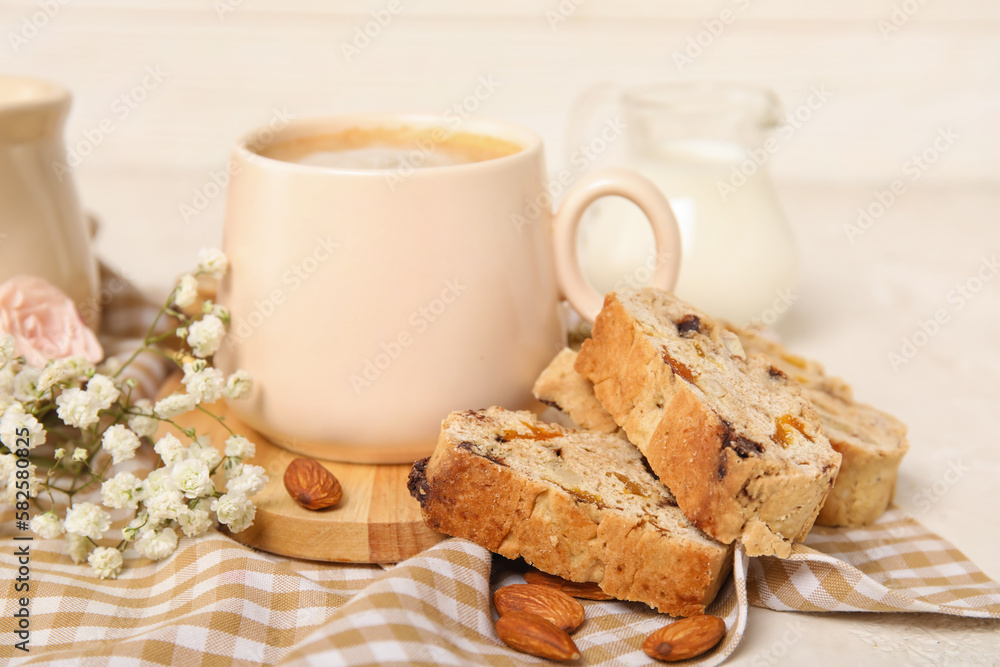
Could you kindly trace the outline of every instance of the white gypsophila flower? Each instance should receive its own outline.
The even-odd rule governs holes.
[[[166,490],[154,496],[148,497],[143,501],[149,518],[156,522],[174,520],[182,513],[185,507],[182,494],[177,490]]]
[[[37,382],[38,393],[43,394],[53,387],[60,385],[66,386],[78,380],[85,379],[94,373],[94,366],[86,358],[79,356],[74,356],[56,360],[51,360],[42,371]]]
[[[252,378],[248,372],[243,370],[237,370],[227,378],[223,394],[228,399],[233,400],[237,400],[246,398],[252,390],[253,384]]]
[[[138,531],[148,524],[148,513],[144,510],[140,510],[136,516],[128,525],[122,528],[122,536],[124,540],[130,542],[134,540]]]
[[[264,487],[268,480],[268,478],[264,471],[263,467],[252,465],[244,465],[239,475],[229,480],[226,485],[227,492],[243,495],[248,497],[256,493]]]
[[[94,395],[86,391],[76,388],[67,388],[56,399],[58,417],[67,425],[85,429],[98,421],[100,406]]]
[[[14,363],[9,363],[1,368],[0,369],[0,395],[9,395],[13,398],[14,386],[14,379],[17,373]]]
[[[84,378],[89,377],[95,373],[95,366],[85,357],[78,355],[64,358],[60,361],[68,366],[74,378]]]
[[[205,435],[200,435],[192,442],[188,448],[188,458],[198,459],[204,462],[210,470],[214,469],[222,459],[222,456],[216,448],[212,446],[209,436]]]
[[[41,373],[41,370],[31,366],[25,366],[15,375],[13,383],[13,395],[16,400],[26,403],[37,401],[40,396],[40,391],[38,385]]]
[[[100,539],[110,526],[110,515],[95,504],[88,502],[75,503],[67,511],[64,525],[66,532],[95,540]]]
[[[195,396],[200,403],[213,403],[221,397],[225,382],[225,376],[220,370],[207,366],[203,360],[185,363],[183,383],[189,395]]]
[[[158,401],[153,408],[155,415],[164,419],[169,419],[179,415],[193,410],[197,404],[197,397],[189,394],[174,393]]]
[[[198,272],[205,274],[217,279],[221,279],[224,275],[228,267],[228,259],[224,253],[217,249],[213,248],[203,248],[199,251],[198,260]]]
[[[225,323],[228,324],[231,318],[230,311],[226,307],[219,304],[212,304],[211,313],[217,317]]]
[[[211,494],[215,491],[208,466],[203,460],[190,458],[173,466],[171,476],[180,492],[187,498],[192,499]]]
[[[134,542],[135,549],[142,555],[152,560],[159,560],[165,558],[173,553],[176,549],[178,541],[178,537],[175,531],[171,528],[167,527],[160,531],[146,531],[142,532],[139,539]]]
[[[27,440],[29,450],[45,443],[46,439],[46,433],[44,427],[37,421],[33,415],[26,413],[21,403],[13,403],[4,410],[3,415],[0,419],[0,441],[11,450],[23,448],[24,441]]]
[[[158,468],[149,473],[143,483],[142,501],[144,501],[166,491],[176,491],[176,487],[171,476],[168,468]]]
[[[90,453],[85,449],[81,447],[76,447],[72,455],[72,461],[79,462],[86,461]]]
[[[87,391],[95,397],[101,409],[107,409],[111,407],[119,397],[121,392],[110,377],[102,374],[94,374],[87,383]]]
[[[240,532],[251,525],[255,516],[256,508],[253,502],[242,494],[226,493],[213,502],[211,508],[217,515],[219,521],[228,526],[231,532],[236,533]]]
[[[49,363],[40,373],[36,381],[36,389],[38,394],[42,394],[63,381],[67,379],[68,364],[62,363],[63,360],[56,360]]]
[[[14,404],[15,400],[12,395],[0,393],[0,414],[2,414],[9,406]]]
[[[53,387],[75,381],[93,371],[93,367],[84,357],[69,357],[50,361],[42,371],[37,380],[38,393],[43,394]]]
[[[214,525],[209,511],[205,509],[194,507],[190,507],[178,516],[177,521],[185,535],[189,537],[195,537],[205,533]]]
[[[8,362],[14,358],[15,344],[14,337],[9,334],[5,333],[0,336],[0,366],[5,366]]]
[[[154,450],[164,462],[168,468],[182,461],[186,458],[186,450],[182,442],[177,438],[168,432],[154,444]]]
[[[185,274],[179,280],[175,289],[173,299],[173,303],[181,308],[186,308],[194,303],[198,295],[198,281],[192,274]]]
[[[183,365],[184,376],[188,377],[193,374],[201,371],[208,367],[208,362],[203,359],[196,359],[189,361],[185,361]]]
[[[17,457],[13,454],[10,453],[6,454],[0,454],[0,482],[5,484],[11,471],[15,470]]]
[[[121,424],[115,424],[107,429],[102,436],[102,448],[110,454],[115,465],[127,460],[134,458],[136,451],[141,443],[137,435]]]
[[[225,442],[225,455],[231,457],[236,457],[242,459],[252,458],[255,454],[255,444],[245,437],[240,435],[232,435]]]
[[[52,512],[46,512],[38,515],[31,519],[30,526],[31,530],[36,534],[45,539],[52,539],[58,537],[63,534],[65,530],[62,523],[56,515]]]
[[[214,315],[207,315],[190,325],[186,340],[194,355],[198,357],[205,357],[210,356],[218,350],[225,335],[225,326],[221,319]]]
[[[223,463],[223,468],[222,468],[224,477],[228,480],[237,477],[242,471],[244,465],[241,459],[233,457],[226,457]]]
[[[106,547],[97,547],[86,559],[100,579],[112,578],[116,578],[122,567],[123,563],[122,553],[117,549]]]
[[[102,502],[105,506],[118,509],[126,507],[136,509],[142,496],[142,482],[134,474],[122,471],[118,473],[113,477],[104,482],[101,487]]]
[[[86,561],[88,556],[93,548],[93,543],[84,536],[70,533],[67,536],[67,551],[74,563],[79,564]]]
[[[35,464],[30,463],[25,467],[15,467],[9,474],[6,479],[7,484],[5,494],[6,501],[12,505],[23,499],[23,496],[18,498],[18,492],[27,492],[29,497],[37,497],[40,482],[35,476],[35,472],[36,468]]]
[[[138,413],[131,416],[128,420],[128,427],[140,437],[152,437],[155,433],[158,427],[158,420],[152,416],[153,414],[152,402],[147,399],[141,399],[136,401],[132,407],[132,411]]]
[[[53,458],[57,461],[65,457],[67,451],[61,447],[55,450],[53,454]]]

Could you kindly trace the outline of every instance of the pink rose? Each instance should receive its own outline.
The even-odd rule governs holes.
[[[36,276],[17,275],[0,284],[0,332],[10,334],[15,339],[15,354],[23,355],[29,365],[43,368],[49,359],[60,359],[72,356],[82,356],[92,363],[100,362],[103,358],[103,350],[92,331],[85,325],[72,300],[59,289],[44,279]]]

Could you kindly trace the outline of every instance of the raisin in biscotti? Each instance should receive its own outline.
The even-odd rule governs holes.
[[[815,411],[801,393],[801,387],[759,355],[744,357],[737,336],[704,314],[662,290],[649,288],[609,293],[593,327],[592,338],[584,342],[574,367],[593,382],[597,397],[647,459],[652,469],[674,494],[680,507],[696,526],[725,544],[739,538],[750,555],[789,555],[792,541],[804,540],[833,485],[841,460],[824,434]]]
[[[856,527],[870,524],[883,514],[892,500],[899,466],[908,449],[907,427],[896,418],[869,405],[855,401],[850,387],[841,379],[827,375],[820,364],[791,354],[781,345],[753,331],[731,327],[738,335],[747,354],[764,354],[779,369],[802,384],[804,393],[816,410],[832,446],[843,458],[835,484],[817,519],[817,524]]]
[[[673,616],[699,615],[713,599],[731,566],[731,548],[706,536],[687,520],[668,491],[647,469],[638,450],[619,435],[579,431],[539,422],[531,412],[513,412],[496,408],[453,413],[444,420],[438,444],[432,456],[414,464],[409,481],[410,493],[420,502],[425,523],[437,531],[471,540],[495,553],[511,558],[521,557],[541,570],[576,582],[597,582],[606,593],[619,599],[643,602]]]

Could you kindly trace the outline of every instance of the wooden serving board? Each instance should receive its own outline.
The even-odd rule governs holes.
[[[364,563],[395,563],[410,557],[431,546],[446,537],[427,528],[422,521],[418,503],[409,495],[406,486],[410,465],[376,465],[318,461],[341,482],[343,498],[335,507],[316,511],[307,510],[296,503],[283,487],[283,475],[289,463],[298,456],[279,447],[240,421],[221,400],[208,408],[224,418],[229,427],[256,444],[256,455],[249,463],[263,467],[269,479],[265,488],[253,496],[257,509],[253,525],[240,533],[230,533],[231,537],[241,543],[274,554],[321,561]],[[201,411],[192,411],[174,419],[182,428],[196,428],[198,435],[209,434],[213,445],[222,452],[228,433],[224,427]],[[180,388],[180,377],[169,380],[161,392],[161,398]],[[157,437],[169,431],[181,437],[174,427],[165,425]],[[224,491],[225,479],[219,474],[216,478],[216,487]]]

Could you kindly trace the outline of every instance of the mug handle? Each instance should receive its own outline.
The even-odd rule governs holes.
[[[560,289],[567,300],[584,319],[593,322],[603,306],[603,296],[588,283],[579,264],[576,245],[577,231],[584,212],[591,203],[603,196],[616,195],[624,197],[638,206],[646,216],[653,230],[656,246],[656,266],[650,282],[651,286],[670,291],[674,288],[680,268],[681,254],[681,239],[679,226],[667,200],[657,186],[647,178],[633,171],[615,168],[598,170],[584,175],[572,186],[553,219],[555,270]]]

